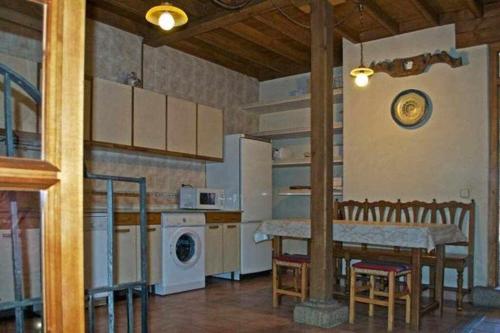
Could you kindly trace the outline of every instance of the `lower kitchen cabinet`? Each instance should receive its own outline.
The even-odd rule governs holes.
[[[205,241],[206,246],[205,249],[205,275],[207,276],[217,274],[223,272],[223,232],[222,225],[216,224],[206,226]]]
[[[115,233],[114,246],[115,244],[114,252],[115,274],[114,273],[115,283],[121,284],[129,282],[134,282],[139,280],[137,264],[137,250],[138,246],[137,237],[137,226],[117,226],[114,231]]]
[[[97,214],[85,217],[84,250],[84,259],[85,289],[107,286],[107,245],[106,214]],[[140,252],[140,227],[137,225],[119,225],[115,227],[114,236],[114,283],[123,283],[139,281],[141,277]],[[161,282],[161,225],[149,225],[147,229],[148,239],[148,276],[149,284],[155,284]]]
[[[239,224],[221,223],[223,224],[208,224],[207,226],[205,239],[206,245],[206,254],[205,252],[206,262],[205,267],[206,276],[237,271],[239,270],[240,244],[240,237]]]
[[[151,225],[147,227],[148,243],[148,284],[151,285],[156,284],[161,282],[161,225]],[[137,230],[137,276],[139,280],[141,276],[141,259],[140,255],[141,253],[140,228],[136,226]]]
[[[223,272],[230,272],[239,271],[240,265],[240,235],[239,224],[223,224]]]
[[[20,234],[23,263],[23,278],[24,294],[25,298],[41,297],[41,278],[40,229],[23,229]],[[14,301],[14,283],[12,261],[12,243],[10,230],[0,230],[0,302]]]

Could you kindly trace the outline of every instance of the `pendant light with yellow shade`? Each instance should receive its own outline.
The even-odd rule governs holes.
[[[152,7],[146,14],[146,20],[152,24],[160,26],[161,29],[168,31],[176,27],[182,26],[188,22],[188,18],[186,13],[181,9],[169,3],[165,3],[160,5]]]
[[[352,70],[351,69],[350,75],[355,78],[354,83],[359,87],[365,87],[369,84],[369,79],[374,73],[373,69],[369,68],[364,65],[364,50],[363,43],[361,40],[360,45],[360,65]],[[363,29],[363,4],[359,2],[360,23],[361,27],[361,32]]]

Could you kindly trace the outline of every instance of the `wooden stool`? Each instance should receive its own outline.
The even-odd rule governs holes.
[[[411,271],[408,266],[395,263],[359,262],[351,266],[350,285],[350,293],[349,322],[353,325],[355,317],[355,303],[357,302],[369,304],[369,316],[373,317],[374,305],[376,305],[388,307],[388,331],[392,331],[393,327],[394,313],[394,305],[396,299],[405,299],[406,313],[405,320],[407,324],[410,323],[411,298],[410,294],[411,278]],[[375,289],[375,277],[382,277],[388,279],[388,292]],[[369,276],[369,286],[356,287],[356,275],[365,275]],[[406,289],[402,292],[397,292],[396,281],[400,276],[404,276],[406,281]],[[369,297],[361,296],[356,293],[369,290]]]
[[[310,263],[310,256],[294,254],[294,255],[285,254],[273,258],[273,307],[277,307],[280,303],[280,299],[281,295],[286,295],[300,298],[302,302],[306,300],[308,291],[308,270]],[[293,287],[286,286],[282,286],[281,275],[279,271],[281,268],[291,268],[293,271],[294,279],[294,283]],[[300,289],[298,281],[300,275]]]

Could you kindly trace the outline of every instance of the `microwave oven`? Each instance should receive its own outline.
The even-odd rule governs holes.
[[[224,208],[224,190],[222,189],[196,188],[187,186],[183,186],[180,190],[179,206],[183,209],[198,209],[219,210]]]

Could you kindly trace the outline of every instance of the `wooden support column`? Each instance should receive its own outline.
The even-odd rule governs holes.
[[[312,161],[311,170],[311,265],[310,298],[307,302],[297,305],[294,310],[294,320],[297,322],[327,328],[337,326],[347,321],[349,309],[333,300],[333,172],[333,42],[333,8],[327,0],[311,0],[311,142]]]
[[[333,200],[332,186],[333,182],[333,105],[332,96],[333,84],[333,8],[326,0],[312,0],[311,5],[311,138],[312,163],[311,168],[311,236],[312,240],[311,247],[311,275],[310,298],[319,301],[328,301],[332,299],[333,285],[333,258],[332,254],[333,246],[332,236]]]

